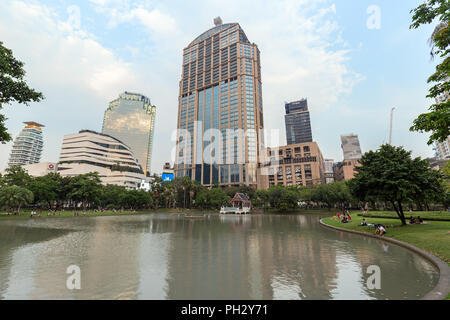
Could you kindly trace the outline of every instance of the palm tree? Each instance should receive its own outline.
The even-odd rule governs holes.
[[[7,209],[13,208],[17,208],[16,215],[19,215],[22,205],[27,205],[33,202],[34,196],[32,192],[27,189],[23,187],[15,186],[11,186],[7,187],[3,187],[0,191],[0,204],[1,204],[9,208]]]

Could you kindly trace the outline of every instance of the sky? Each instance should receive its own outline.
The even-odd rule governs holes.
[[[427,41],[433,30],[432,25],[410,30],[411,16],[410,11],[424,0],[257,0],[130,1],[126,0],[54,0],[40,1],[0,0],[0,41],[25,63],[26,79],[30,86],[44,93],[45,100],[28,106],[16,104],[5,105],[2,111],[8,119],[6,125],[14,139],[18,135],[25,121],[35,121],[44,124],[44,149],[41,161],[58,161],[63,136],[84,129],[101,131],[104,112],[110,102],[126,91],[143,93],[157,106],[152,163],[152,172],[161,173],[164,162],[171,161],[174,144],[170,137],[175,129],[183,49],[200,34],[214,26],[213,19],[220,15],[224,23],[238,22],[251,42],[256,43],[261,51],[262,85],[265,129],[280,129],[280,144],[285,144],[284,103],[307,97],[311,116],[313,137],[318,143],[324,157],[342,161],[340,134],[358,133],[363,152],[376,149],[382,144],[388,142],[390,111],[395,106],[392,143],[412,151],[414,156],[429,157],[434,155],[432,147],[427,145],[428,134],[408,131],[412,121],[433,103],[426,96],[430,85],[426,83],[439,61],[431,61]],[[0,171],[6,167],[12,146],[12,142],[0,146]]]

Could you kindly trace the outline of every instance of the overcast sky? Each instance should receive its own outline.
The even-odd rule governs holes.
[[[261,54],[265,129],[281,129],[281,143],[285,143],[284,122],[284,102],[308,97],[314,139],[318,142],[324,157],[342,161],[340,134],[358,133],[363,153],[388,141],[390,109],[395,105],[393,144],[403,146],[417,156],[426,157],[434,156],[432,148],[426,144],[429,135],[409,132],[412,120],[432,103],[426,96],[429,85],[425,82],[437,63],[431,62],[427,42],[433,26],[425,26],[418,30],[409,30],[411,16],[409,11],[423,1],[415,0],[315,0],[253,1],[238,0],[202,1],[152,1],[104,0],[77,1],[73,0],[23,1],[0,0],[0,39],[25,65],[28,84],[44,93],[46,99],[38,104],[3,106],[8,119],[6,124],[14,139],[23,127],[22,121],[36,121],[44,124],[44,151],[41,161],[58,161],[63,136],[84,129],[101,131],[103,114],[109,103],[124,91],[139,92],[149,97],[157,107],[152,165],[152,171],[161,172],[163,163],[170,160],[173,143],[170,138],[175,127],[178,104],[178,87],[181,74],[182,50],[196,37],[213,26],[213,18],[220,15],[224,23],[239,22],[250,41],[258,44]],[[0,145],[0,171],[6,167],[12,143]]]

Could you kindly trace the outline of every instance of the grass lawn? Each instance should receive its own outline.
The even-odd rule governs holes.
[[[428,221],[427,224],[401,226],[401,222],[398,220],[379,218],[366,218],[367,223],[382,224],[387,227],[387,232],[386,237],[390,237],[402,241],[409,243],[417,247],[427,251],[440,258],[450,265],[450,221],[440,222],[442,221]],[[371,233],[375,232],[375,228],[364,227],[360,226],[363,217],[352,215],[353,221],[347,224],[343,224],[331,217],[323,219],[323,222],[332,226]]]
[[[411,212],[405,211],[404,213],[406,218],[409,219],[410,216],[416,217],[419,216],[426,220],[435,220],[433,219],[442,220],[446,220],[450,221],[450,212],[446,211],[415,211]],[[369,211],[368,214],[363,215],[366,217],[371,217],[378,218],[378,217],[397,218],[398,220],[398,216],[395,211]],[[351,213],[352,217],[355,215],[362,215],[362,211],[352,211]]]

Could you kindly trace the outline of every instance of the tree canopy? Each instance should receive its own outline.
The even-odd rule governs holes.
[[[411,28],[415,29],[424,24],[430,24],[437,20],[438,23],[430,39],[430,43],[432,47],[431,53],[432,57],[439,56],[443,61],[437,65],[435,73],[428,78],[428,83],[435,83],[430,89],[427,97],[436,99],[436,103],[429,107],[429,112],[422,114],[414,121],[411,131],[427,132],[432,133],[427,144],[431,144],[437,141],[441,142],[445,141],[450,134],[450,100],[448,96],[450,89],[450,33],[448,29],[450,21],[450,2],[447,0],[428,0],[410,12],[413,13]]]
[[[15,58],[11,49],[4,47],[2,42],[0,42],[0,111],[3,104],[9,104],[13,102],[21,103],[27,105],[32,101],[38,102],[44,98],[43,94],[29,87],[24,79],[26,73],[24,69],[24,63]],[[2,114],[0,114],[0,143],[6,143],[12,139],[8,132],[4,122],[8,119]]]
[[[431,169],[427,160],[422,160],[419,158],[412,159],[410,151],[406,151],[401,147],[397,147],[385,144],[381,146],[377,151],[370,151],[364,154],[360,161],[361,166],[354,168],[357,172],[354,179],[349,182],[350,190],[355,197],[362,201],[368,201],[373,198],[383,201],[391,203],[398,215],[404,226],[406,222],[402,206],[411,201],[421,201],[425,197],[430,200],[436,200],[443,197],[443,190],[440,180],[441,176],[439,172]]]

